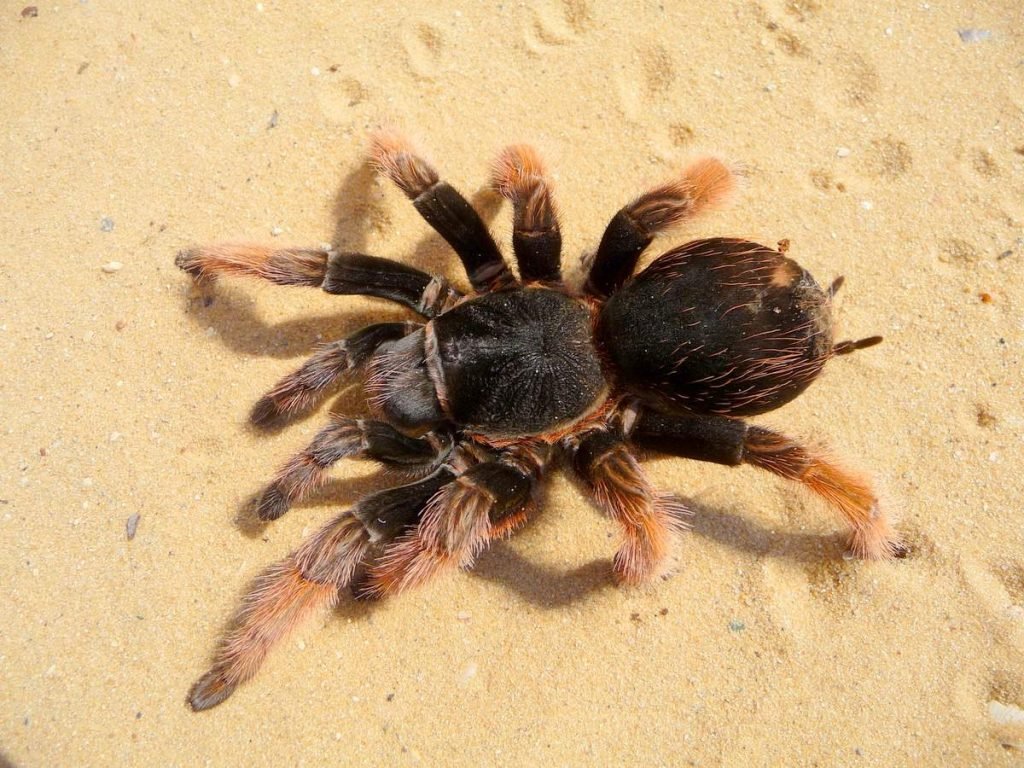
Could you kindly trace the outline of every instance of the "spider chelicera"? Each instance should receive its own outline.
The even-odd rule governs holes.
[[[849,527],[849,548],[856,556],[878,559],[900,554],[900,546],[869,482],[790,438],[740,419],[777,408],[806,390],[831,357],[878,343],[879,337],[834,343],[831,304],[841,279],[826,290],[780,249],[732,238],[702,239],[671,249],[634,276],[638,260],[655,235],[727,200],[737,184],[733,171],[716,157],[700,157],[667,182],[634,199],[611,218],[578,290],[564,284],[560,268],[561,235],[549,181],[536,150],[523,144],[506,148],[495,163],[492,186],[513,204],[516,278],[477,212],[407,141],[395,133],[378,133],[372,141],[371,163],[407,195],[426,221],[450,244],[464,265],[473,291],[464,295],[444,279],[387,259],[315,248],[275,249],[251,245],[219,245],[182,251],[175,263],[199,281],[223,275],[257,276],[280,285],[318,287],[332,294],[361,294],[405,304],[419,319],[376,324],[323,347],[255,404],[252,421],[266,426],[307,410],[343,376],[363,374],[374,419],[334,416],[305,449],[286,462],[255,505],[258,518],[272,521],[325,482],[329,467],[344,457],[359,457],[418,472],[414,482],[369,495],[332,520],[254,582],[208,671],[193,687],[188,701],[196,711],[215,706],[256,673],[269,650],[305,616],[336,601],[348,587],[363,597],[380,597],[414,586],[448,567],[468,567],[487,543],[523,523],[546,473],[560,459],[569,464],[598,505],[617,523],[622,539],[611,568],[619,583],[638,586],[660,574],[674,533],[684,527],[688,512],[681,501],[652,487],[637,459],[648,451],[729,465],[750,464],[802,484],[839,512]]]

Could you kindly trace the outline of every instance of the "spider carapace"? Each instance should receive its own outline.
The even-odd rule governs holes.
[[[636,275],[636,263],[655,235],[722,203],[734,193],[736,176],[722,160],[703,156],[621,209],[608,224],[579,289],[568,288],[561,276],[561,234],[548,178],[536,151],[522,144],[505,149],[494,165],[492,186],[513,205],[513,250],[520,274],[514,275],[478,213],[402,136],[381,132],[372,141],[371,163],[407,195],[424,218],[453,248],[465,267],[473,291],[465,295],[446,280],[384,258],[317,248],[276,249],[247,245],[199,247],[179,253],[176,264],[201,282],[219,275],[253,275],[281,285],[318,287],[332,294],[363,294],[405,304],[419,319],[376,324],[323,347],[260,400],[251,412],[254,423],[266,426],[307,410],[348,373],[363,375],[373,418],[334,416],[305,449],[286,462],[258,499],[256,514],[273,521],[324,483],[331,465],[345,457],[365,458],[415,472],[416,481],[369,495],[331,521],[256,580],[215,655],[211,670],[194,685],[188,700],[196,711],[215,706],[255,674],[270,648],[306,615],[335,602],[343,589],[378,598],[418,584],[447,567],[468,567],[484,546],[523,523],[548,469],[562,458],[620,529],[621,541],[611,567],[618,582],[643,585],[661,572],[674,533],[684,528],[689,512],[681,501],[652,487],[638,460],[649,451],[729,465],[752,465],[800,483],[840,513],[849,528],[849,549],[862,558],[888,558],[900,552],[897,539],[868,481],[788,437],[740,419],[778,408],[808,387],[831,357],[875,344],[879,337],[834,343],[830,300],[841,281],[824,290],[781,249],[732,238],[703,239],[669,250]]]

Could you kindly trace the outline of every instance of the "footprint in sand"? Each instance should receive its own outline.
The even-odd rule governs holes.
[[[580,36],[586,33],[593,24],[594,16],[588,0],[561,0],[557,2],[540,2],[533,5],[533,21],[525,34],[526,49],[535,54],[542,54],[548,47],[569,45]]]
[[[993,155],[989,150],[981,148],[975,148],[971,154],[971,164],[974,172],[986,179],[993,179],[999,176],[999,167]]]
[[[445,44],[442,32],[435,26],[425,22],[415,22],[405,24],[400,35],[401,43],[407,57],[409,68],[414,77],[424,80],[433,80],[439,72],[445,48]]]
[[[909,146],[904,142],[891,136],[873,141],[867,158],[869,171],[877,178],[884,181],[893,181],[906,174],[911,168],[913,164],[913,158]]]
[[[639,119],[650,113],[651,106],[662,103],[676,79],[676,69],[670,54],[663,46],[655,44],[644,47],[636,52],[616,77],[619,100],[624,115],[629,119]]]
[[[840,80],[840,91],[846,104],[851,107],[867,107],[873,102],[880,88],[880,78],[874,65],[864,56],[859,53],[848,53],[841,53],[836,57],[834,70]]]
[[[318,102],[322,112],[327,119],[335,123],[343,123],[351,120],[353,109],[368,100],[370,95],[369,91],[365,85],[357,79],[349,77],[340,77],[336,79],[329,79],[318,95]]]
[[[790,56],[802,58],[810,56],[811,51],[804,39],[777,20],[777,14],[770,9],[756,3],[752,8],[756,21],[770,33],[778,48],[784,53]],[[806,0],[785,3],[784,11],[802,22],[812,17],[819,9],[817,3]]]

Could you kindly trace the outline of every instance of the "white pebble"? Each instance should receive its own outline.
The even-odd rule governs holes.
[[[771,92],[775,91],[777,87],[775,83],[769,82],[764,86],[764,90],[767,92]]]
[[[1000,724],[1024,724],[1024,710],[1018,707],[1012,705],[1008,705],[995,700],[988,701],[988,712],[990,717],[996,722]]]
[[[111,274],[119,271],[123,268],[123,264],[118,261],[110,261],[102,266],[101,270],[105,273]]]
[[[279,226],[275,226],[270,230],[270,234],[275,237],[279,236],[283,233],[283,229]]]
[[[300,651],[304,651],[306,647],[304,640],[300,639],[299,639],[296,644],[298,648]]]
[[[320,75],[320,71],[318,67],[312,67],[310,70],[311,75],[315,77],[319,76]]]
[[[234,73],[229,76],[228,81],[229,86],[233,88],[237,87],[240,83],[241,79],[239,75]]]
[[[459,611],[456,616],[457,620],[462,621],[469,621],[471,617],[470,613],[463,611]]]
[[[839,147],[836,151],[836,156],[840,158],[845,158],[851,155],[851,151],[848,147]]]
[[[461,675],[461,681],[464,683],[469,682],[472,678],[476,676],[478,668],[476,662],[469,662],[463,669]]]
[[[863,210],[868,211],[872,210],[874,206],[873,202],[869,200],[865,200],[860,203],[860,206]]]
[[[122,436],[120,432],[114,431],[109,434],[108,439],[110,443],[116,442],[120,440]]]

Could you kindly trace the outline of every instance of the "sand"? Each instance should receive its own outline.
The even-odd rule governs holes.
[[[1016,0],[868,4],[814,0],[701,3],[586,0],[416,4],[391,12],[369,2],[251,3],[64,1],[26,14],[18,2],[0,9],[0,243],[0,752],[11,765],[1021,765],[1024,761],[1024,589],[1022,349],[1024,345],[1024,13]],[[489,163],[504,144],[528,140],[545,155],[556,181],[570,276],[618,206],[698,152],[715,151],[747,167],[747,189],[738,204],[657,241],[651,254],[689,238],[718,234],[792,243],[790,253],[824,282],[846,275],[837,313],[844,338],[884,334],[885,344],[835,361],[804,397],[755,421],[827,445],[876,480],[911,549],[907,560],[881,564],[844,560],[837,519],[790,484],[754,471],[663,458],[646,465],[657,486],[686,496],[696,513],[672,578],[637,591],[615,588],[609,575],[616,530],[564,476],[552,478],[536,521],[480,558],[477,568],[374,606],[349,603],[303,627],[223,706],[195,715],[184,702],[248,581],[332,515],[383,481],[369,465],[343,462],[328,490],[254,535],[234,520],[283,459],[310,440],[330,409],[363,412],[358,393],[350,390],[312,416],[270,436],[247,426],[250,405],[319,343],[404,312],[379,302],[238,280],[221,282],[208,304],[172,262],[179,247],[236,240],[358,249],[463,279],[454,256],[393,187],[375,178],[363,161],[368,132],[386,122],[402,126],[482,209],[508,251],[510,215],[486,189]]]

